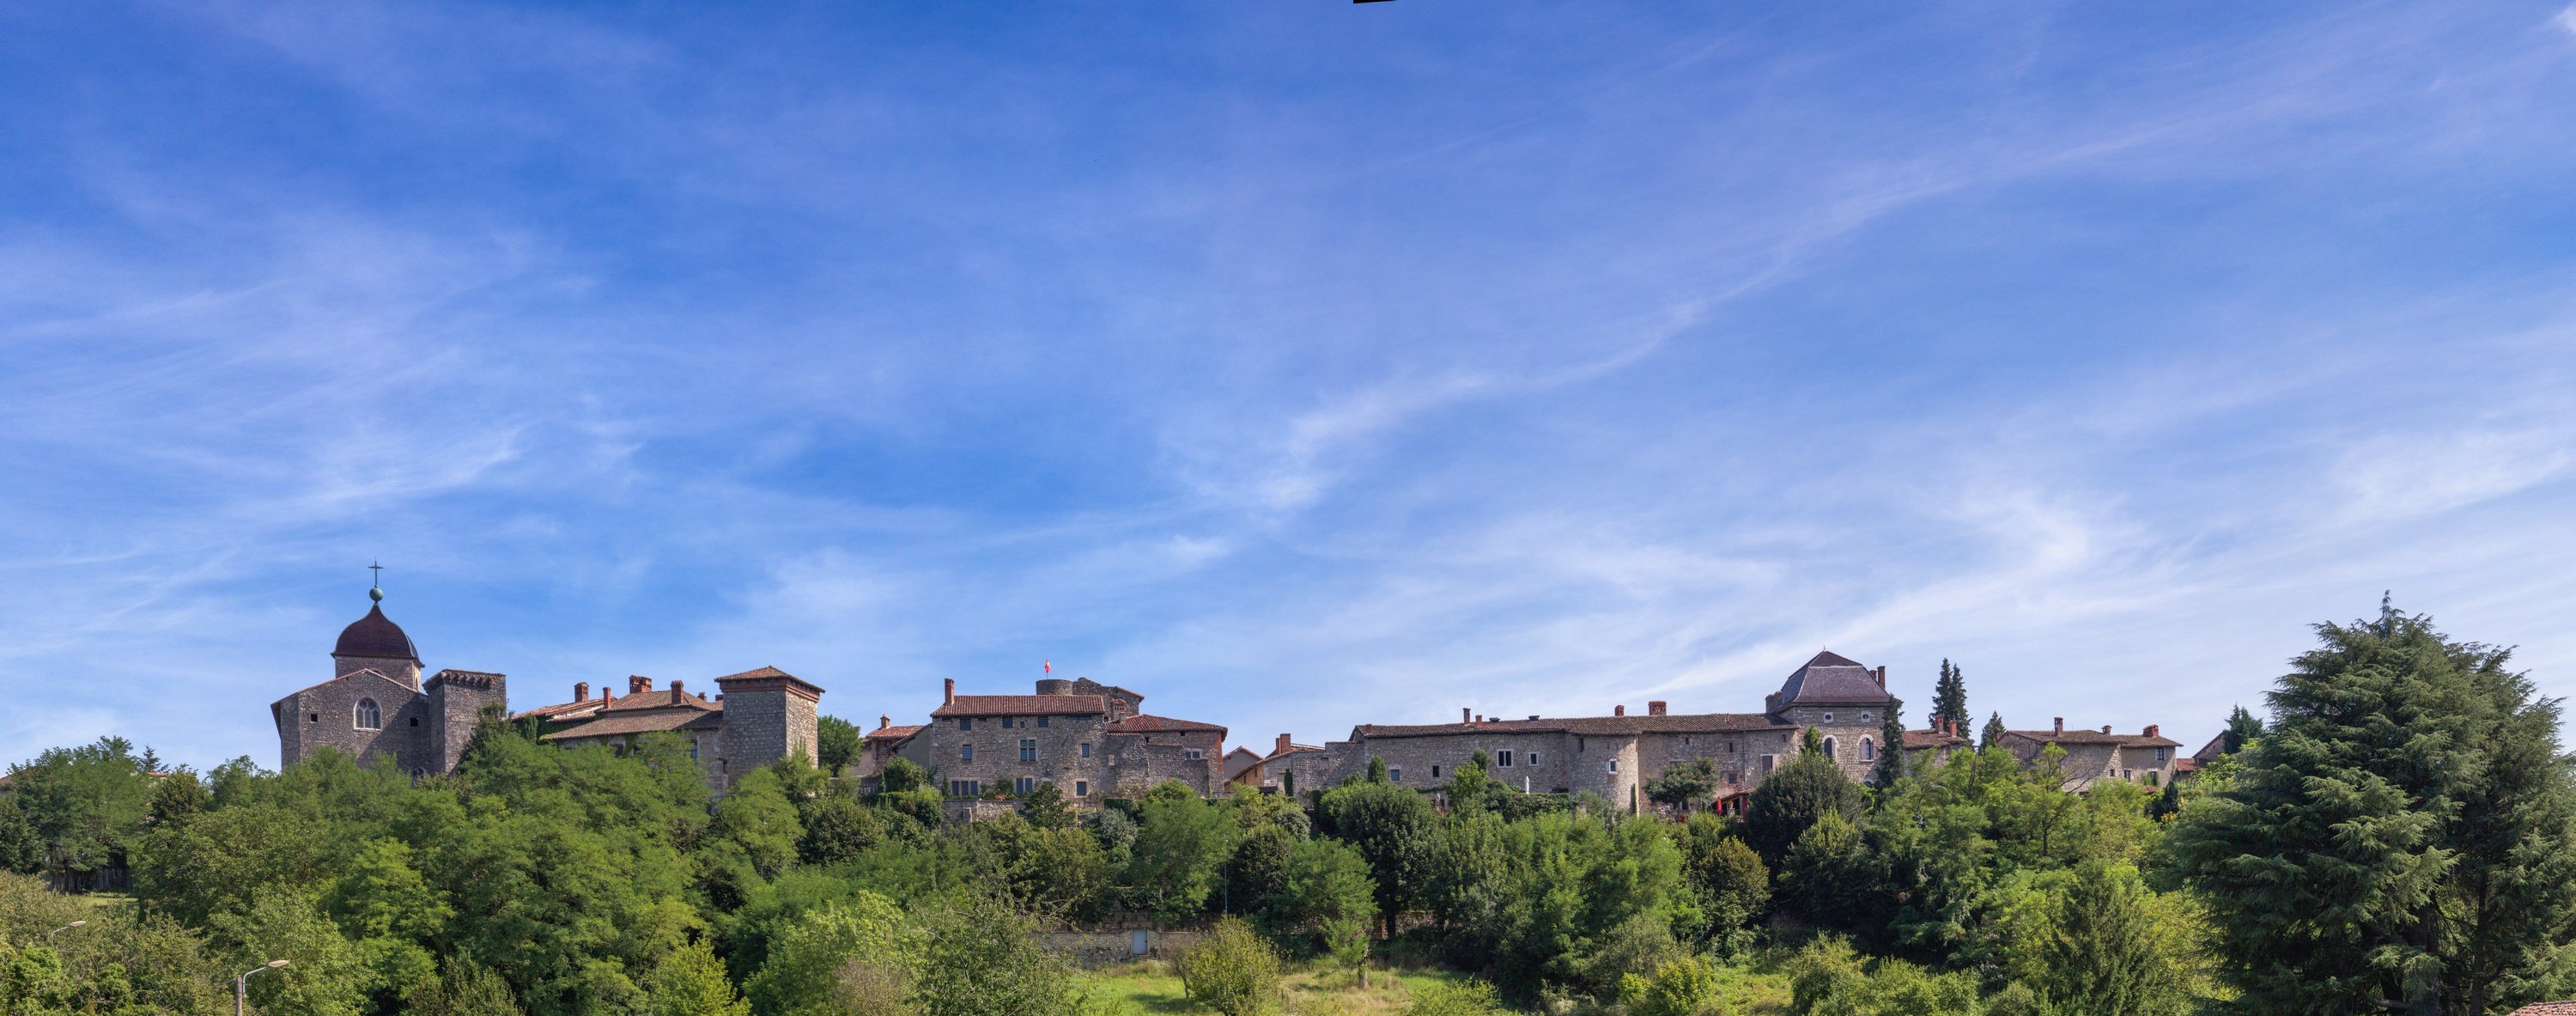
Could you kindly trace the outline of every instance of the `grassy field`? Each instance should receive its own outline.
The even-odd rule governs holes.
[[[1284,1016],[1399,1016],[1423,986],[1457,977],[1448,972],[1375,970],[1370,977],[1370,989],[1360,989],[1347,972],[1309,969],[1296,972],[1287,979]],[[1212,1011],[1189,1000],[1180,979],[1162,962],[1151,961],[1099,970],[1096,975],[1122,1013],[1146,1016],[1161,1014],[1206,1014]],[[1790,1008],[1789,982],[1767,963],[1751,969],[1737,968],[1726,984],[1725,1010],[1752,1016],[1783,1016]]]
[[[1337,970],[1300,970],[1286,980],[1287,1013],[1296,1016],[1391,1016],[1402,1012],[1422,986],[1454,977],[1448,973],[1372,971],[1368,990],[1359,988],[1349,973]],[[1212,1011],[1189,1000],[1179,978],[1160,962],[1150,961],[1105,969],[1097,973],[1113,999],[1128,1012],[1144,1016],[1163,1014],[1204,1014]]]

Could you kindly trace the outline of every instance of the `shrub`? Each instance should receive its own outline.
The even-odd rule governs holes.
[[[1220,919],[1209,934],[1181,954],[1177,969],[1190,998],[1228,1016],[1248,1016],[1272,1011],[1278,1003],[1282,961],[1274,948],[1240,919],[1229,917]]]

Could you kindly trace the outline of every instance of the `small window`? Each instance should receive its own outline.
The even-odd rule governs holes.
[[[1086,758],[1091,757],[1092,753],[1092,745],[1088,743],[1084,743],[1079,746],[1079,756]]]
[[[1005,729],[1009,729],[1013,727],[1013,718],[1009,717],[1002,717],[999,721],[1000,726]]]
[[[1185,760],[1199,761],[1204,760],[1204,752],[1200,749],[1191,748],[1184,751]]]
[[[1606,772],[1614,774],[1618,772],[1618,763],[1615,758],[1607,761]]]
[[[1088,782],[1083,780],[1077,780],[1075,783],[1075,797],[1087,797],[1089,790]]]
[[[1514,753],[1510,750],[1501,750],[1496,753],[1496,763],[1499,768],[1512,768],[1514,764]]]
[[[1837,738],[1827,737],[1822,740],[1823,751],[1828,757],[1839,760]]]
[[[959,731],[971,731],[973,720],[971,717],[960,717],[957,722]]]
[[[1031,777],[1020,777],[1015,780],[1015,793],[1022,795],[1028,795],[1034,792],[1035,780]]]
[[[974,746],[970,744],[960,746],[960,761],[970,762],[974,760]]]
[[[1860,720],[1865,721],[1872,719],[1872,713],[1865,711],[1860,714]]]
[[[1401,767],[1390,767],[1388,773],[1390,781],[1399,783],[1404,779],[1402,775],[1403,771]]]
[[[311,722],[318,723],[319,719],[318,713],[309,714],[309,721]]]
[[[1862,761],[1874,761],[1876,757],[1875,747],[1872,739],[1864,737],[1860,744],[1860,756]]]
[[[1830,712],[1825,712],[1821,718],[1823,723],[1830,723],[1834,722],[1835,718],[1834,714]]]
[[[1037,758],[1037,742],[1033,739],[1021,739],[1018,744],[1019,752],[1019,761],[1024,762],[1035,762]]]
[[[2154,759],[2157,764],[2161,765],[2167,761],[2167,748],[2159,747],[2154,750]]]
[[[1442,767],[1434,764],[1431,768],[1431,778],[1438,779],[1442,777]]]
[[[411,717],[408,721],[408,726],[415,728],[419,726],[419,717]],[[2161,749],[2159,751],[2161,755]]]
[[[1525,765],[1533,767],[1538,766],[1540,762],[1540,757],[1538,753],[1534,752],[1525,752],[1523,760]]]
[[[1036,718],[1036,727],[1043,729],[1049,727],[1049,717],[1043,715]]]
[[[358,730],[380,730],[382,726],[380,708],[373,698],[362,698],[355,706],[354,724]]]
[[[688,741],[689,756],[692,762],[696,762],[700,761],[700,747],[699,743],[695,738]]]

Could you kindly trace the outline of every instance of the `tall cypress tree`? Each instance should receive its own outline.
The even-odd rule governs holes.
[[[1997,743],[2006,729],[1998,713],[1991,713],[1989,719],[1982,729],[1982,735],[1979,744],[1980,749],[1991,747]]]
[[[2221,753],[2232,755],[2241,750],[2246,743],[2260,737],[2262,730],[2261,721],[2240,705],[2235,707],[2222,734]]]
[[[1942,662],[1930,714],[1932,720],[1947,720],[1957,729],[1964,730],[1972,720],[1967,708],[1962,670],[1945,658]]]
[[[2576,934],[2576,775],[2557,741],[2558,703],[2536,698],[2529,679],[2505,669],[2507,650],[2446,639],[2425,617],[2402,615],[2384,602],[2378,619],[2317,626],[2320,641],[2267,696],[2275,719],[2262,737],[2237,757],[2243,765],[2231,785],[2187,804],[2167,844],[2178,871],[2208,905],[2242,1010],[2257,1013],[2397,1011],[2417,1016],[2479,1016],[2564,992],[2550,960]]]
[[[1877,764],[1870,777],[1871,784],[1882,788],[1891,786],[1904,775],[1904,727],[1901,715],[1903,700],[1891,696],[1884,712]]]

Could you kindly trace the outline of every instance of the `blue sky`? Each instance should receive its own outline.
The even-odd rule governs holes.
[[[429,665],[505,671],[520,706],[639,673],[691,681],[771,663],[827,686],[826,712],[919,722],[946,676],[970,691],[1019,691],[1042,663],[1144,690],[1150,711],[1226,723],[1242,743],[1477,713],[1592,714],[1661,697],[1683,711],[1747,711],[1818,646],[1885,666],[1919,718],[1939,659],[1965,665],[1973,710],[2023,726],[2155,723],[2195,744],[2282,671],[2314,622],[2369,613],[2383,590],[2462,636],[2512,645],[2548,693],[2576,692],[2576,119],[2576,9],[2553,4],[1583,4],[1579,3],[501,4],[24,3],[0,9],[0,691],[0,756],[118,732],[193,765],[277,751],[266,703],[324,676],[336,630],[363,611],[370,559]]]

